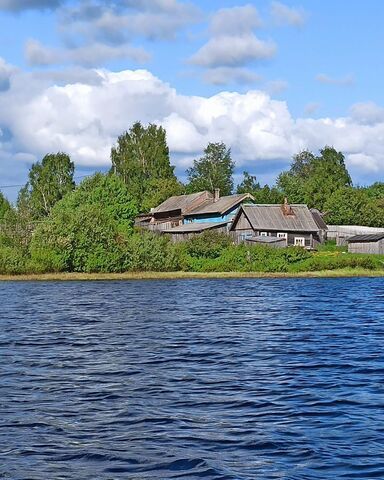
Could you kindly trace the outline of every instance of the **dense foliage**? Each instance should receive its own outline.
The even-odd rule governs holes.
[[[294,272],[340,268],[383,269],[384,259],[378,256],[351,255],[329,246],[322,247],[318,253],[310,253],[300,248],[274,249],[266,246],[248,245],[234,245],[230,237],[216,232],[207,232],[181,244],[173,244],[167,236],[135,230],[134,220],[138,213],[148,211],[172,195],[220,188],[222,195],[232,194],[234,166],[229,148],[223,143],[208,143],[202,157],[195,160],[192,167],[187,170],[188,181],[185,186],[177,180],[170,162],[165,130],[155,125],[143,126],[138,121],[129,130],[119,137],[111,152],[112,168],[108,174],[99,173],[87,178],[75,188],[73,163],[66,153],[49,154],[31,167],[27,184],[21,189],[15,207],[0,192],[0,273],[15,274],[25,272],[70,272],[172,271],[177,270],[205,272],[224,271]],[[354,187],[346,167],[343,154],[330,147],[325,147],[316,155],[306,150],[295,155],[289,170],[280,174],[274,186],[261,185],[255,176],[246,171],[237,187],[237,193],[251,193],[257,203],[281,203],[287,196],[289,203],[304,203],[322,210],[328,224],[358,224],[384,228],[384,183],[377,182],[367,187]]]
[[[194,160],[192,167],[187,170],[188,180],[187,189],[188,193],[197,192],[207,190],[213,192],[215,188],[220,189],[221,195],[230,195],[233,190],[233,174],[235,165],[231,157],[231,152],[224,143],[209,143],[205,149],[202,157]]]
[[[182,188],[174,173],[174,167],[170,165],[169,150],[166,141],[166,133],[164,129],[153,124],[145,128],[140,122],[136,122],[128,131],[118,137],[117,144],[111,151],[112,172],[121,178],[128,188],[132,196],[143,211],[157,205],[159,200],[164,201],[170,194],[180,194]]]

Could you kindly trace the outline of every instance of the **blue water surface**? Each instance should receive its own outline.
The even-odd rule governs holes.
[[[384,478],[384,279],[355,279],[256,279],[98,282],[0,283],[0,478],[16,480],[155,479],[357,479]]]

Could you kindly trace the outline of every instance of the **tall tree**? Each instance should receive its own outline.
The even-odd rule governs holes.
[[[272,204],[281,203],[283,200],[283,194],[275,187],[271,187],[266,184],[262,187],[257,180],[256,176],[250,175],[246,170],[243,174],[243,179],[241,183],[237,186],[237,193],[251,193],[254,198],[256,203],[263,204]]]
[[[175,184],[177,180],[174,173],[174,167],[170,165],[169,151],[166,140],[166,133],[165,129],[154,124],[144,127],[140,122],[136,122],[130,129],[117,138],[117,145],[111,149],[112,172],[121,178],[127,186],[132,196],[135,198],[140,209],[144,198],[149,190],[153,188],[153,180],[172,180]]]
[[[32,219],[38,219],[48,216],[52,208],[58,201],[75,188],[74,175],[74,164],[67,154],[61,152],[54,154],[48,154],[39,162],[33,164],[29,172],[27,184],[20,191],[17,204],[19,211],[24,211],[28,210]]]
[[[11,208],[11,206],[9,202],[4,195],[0,191],[0,223],[2,223],[7,213]]]
[[[213,192],[215,188],[219,188],[222,195],[231,195],[233,188],[233,175],[235,164],[231,158],[231,152],[222,141],[221,143],[209,143],[205,149],[204,154],[201,158],[194,160],[192,167],[187,170],[188,180],[187,191],[191,193],[206,190]]]
[[[253,194],[253,193],[261,188],[256,176],[249,174],[249,172],[245,171],[243,173],[243,179],[238,185],[236,190],[238,194],[246,193],[250,193]]]
[[[346,167],[343,154],[337,151],[332,147],[325,147],[320,151],[320,155],[316,156],[307,151],[302,152],[294,157],[290,170],[279,175],[277,182],[277,186],[288,199],[293,203],[306,203],[311,207],[315,207],[322,210],[329,197],[340,188],[352,186],[352,181]]]

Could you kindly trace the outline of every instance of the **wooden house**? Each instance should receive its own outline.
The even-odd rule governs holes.
[[[220,197],[219,189],[215,189],[215,194],[205,191],[187,195],[175,196],[171,197],[147,214],[138,215],[134,225],[170,234],[170,230],[177,227],[179,230],[171,233],[179,236],[182,235],[180,227],[187,224],[202,223],[229,224],[237,212],[238,208],[245,202],[253,201],[253,197],[249,194],[233,195]],[[188,232],[189,236],[194,234],[201,233],[200,228],[190,228]],[[184,230],[186,235],[188,229]],[[216,228],[214,225],[209,228]]]
[[[187,195],[173,196],[163,202],[155,208],[151,209],[151,212],[144,214],[138,216],[135,221],[135,226],[146,228],[157,231],[163,231],[183,224],[184,216],[189,212],[197,208],[213,198],[213,196],[209,191],[205,191]]]
[[[352,253],[375,254],[384,254],[384,232],[376,234],[356,235],[352,237],[348,238],[348,252]]]
[[[310,249],[316,248],[318,244],[323,242],[326,236],[327,227],[320,214],[316,211],[312,212],[306,205],[301,204],[289,205],[287,201],[282,205],[268,204],[245,205],[241,206],[233,221],[230,231],[233,238],[236,243],[240,243],[246,241],[253,241],[257,243],[264,243],[262,237],[274,237],[284,240],[284,245],[289,246],[293,245],[300,246]]]
[[[206,222],[210,223],[215,222],[231,222],[235,216],[240,206],[246,203],[253,202],[254,200],[253,196],[249,193],[224,196],[220,196],[220,192],[219,189],[215,189],[215,194],[202,204],[187,212],[184,216],[184,223],[201,223]]]

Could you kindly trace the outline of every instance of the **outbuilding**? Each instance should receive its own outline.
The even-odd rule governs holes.
[[[378,234],[356,235],[351,237],[347,240],[348,244],[348,251],[351,253],[374,254],[384,254],[384,232]]]

